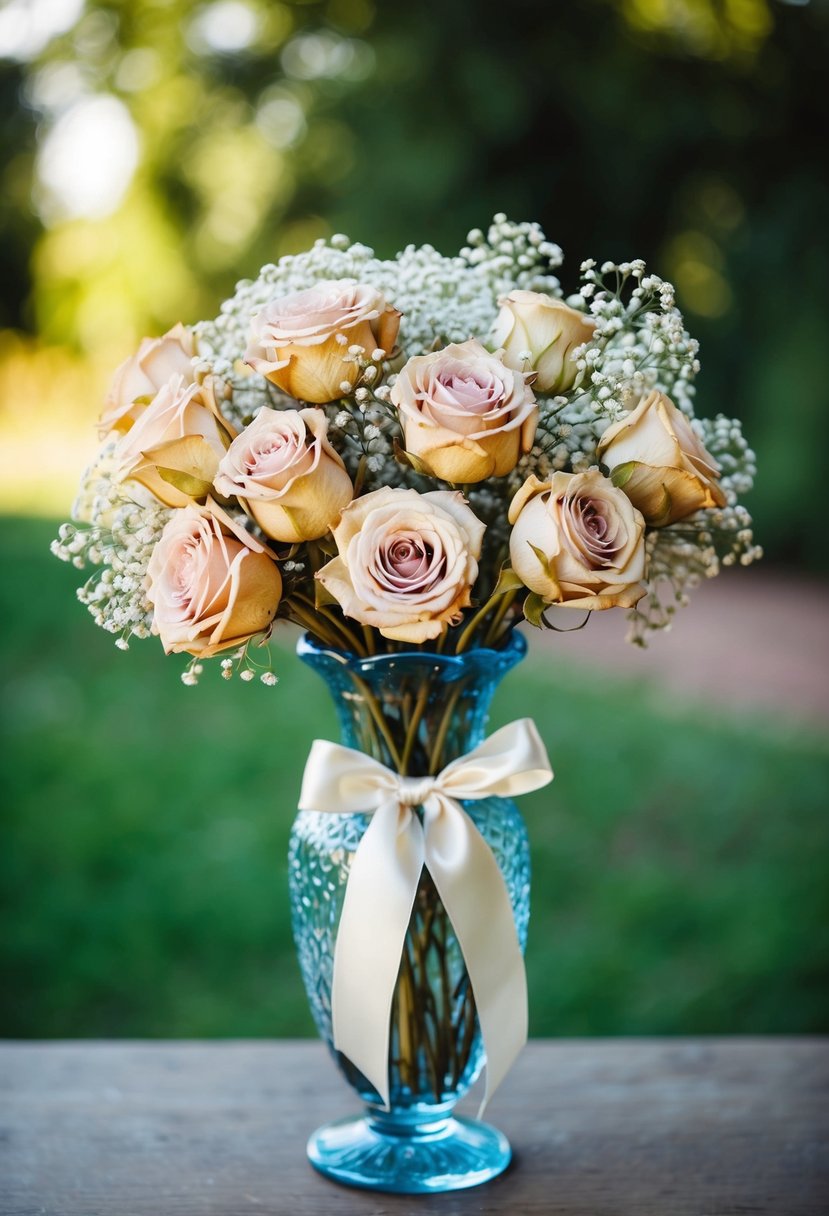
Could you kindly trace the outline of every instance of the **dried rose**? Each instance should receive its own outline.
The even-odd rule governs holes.
[[[511,567],[527,587],[547,603],[591,610],[632,606],[646,593],[641,581],[645,572],[644,520],[627,497],[597,470],[577,474],[555,473],[547,483],[532,475],[516,494],[510,506],[509,519],[513,526],[510,541]]]
[[[391,401],[397,406],[404,429],[406,449],[433,475],[454,484],[476,483],[492,476],[503,476],[514,469],[521,455],[531,450],[539,412],[525,375],[508,367],[474,339],[425,355],[412,357],[401,370],[391,391]]]
[[[246,362],[291,397],[316,404],[332,402],[343,394],[342,384],[355,385],[361,371],[356,363],[345,359],[350,345],[362,346],[369,356],[378,349],[390,355],[396,342],[401,314],[387,304],[381,292],[374,287],[345,280],[321,281],[307,290],[271,300],[254,319],[251,340],[245,355]],[[337,341],[338,335],[345,337],[345,342]]]
[[[694,431],[689,420],[663,392],[652,391],[626,416],[606,430],[598,447],[599,458],[609,469],[612,482],[621,488],[652,526],[663,526],[677,521],[700,509],[726,505],[726,498],[718,482],[721,471]]]
[[[412,489],[383,488],[356,499],[346,508],[333,534],[340,554],[319,571],[316,577],[340,604],[345,615],[377,629],[385,637],[417,644],[439,637],[450,623],[457,623],[470,602],[470,589],[475,580],[485,527],[457,492],[437,491],[421,494]]]
[[[328,422],[324,413],[317,409],[278,411],[263,407],[251,424],[234,439],[221,461],[214,485],[222,496],[237,496],[267,536],[277,540],[292,543],[320,538],[331,529],[353,496],[353,486],[341,458],[327,439]]]
[[[490,337],[493,346],[503,349],[507,361],[512,365],[536,372],[535,388],[540,392],[563,393],[572,388],[578,373],[572,351],[591,339],[595,325],[593,319],[559,300],[542,293],[522,290],[516,290],[500,300],[501,309]]]
[[[162,386],[175,374],[183,375],[188,382],[192,380],[192,360],[196,353],[195,335],[188,329],[178,324],[159,339],[143,339],[136,354],[125,360],[116,370],[106,397],[104,408],[99,420],[99,428],[103,434],[114,430],[127,432]]]
[[[279,569],[267,550],[210,499],[205,506],[192,504],[173,514],[152,553],[148,567],[148,597],[154,608],[152,631],[159,635],[167,653],[184,652],[205,658],[242,643],[266,629],[275,616],[281,596],[282,582]]]
[[[132,428],[116,446],[113,456],[119,480],[136,480],[167,506],[180,507],[209,493],[221,459],[236,430],[222,417],[216,395],[222,382],[208,376],[203,383],[188,383],[182,375],[174,375],[158,392]]]

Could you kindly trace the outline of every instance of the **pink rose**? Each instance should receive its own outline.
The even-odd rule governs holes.
[[[455,484],[478,482],[492,476],[502,476],[514,470],[520,456],[532,448],[539,411],[524,374],[507,367],[498,356],[490,353],[475,339],[459,344],[452,344],[441,350],[409,359],[399,374],[390,395],[399,410],[404,429],[406,449],[435,476]]]
[[[344,511],[333,534],[340,554],[319,571],[316,577],[340,604],[345,615],[378,629],[384,637],[417,644],[442,635],[450,623],[457,623],[470,602],[470,589],[476,578],[485,526],[472,512],[459,492],[437,491],[421,494],[412,489],[384,488],[355,499]]]
[[[221,416],[216,394],[225,386],[214,377],[207,377],[203,383],[189,383],[180,375],[174,375],[159,391],[131,429],[116,446],[113,456],[118,479],[138,481],[167,506],[180,507],[209,493],[220,462],[236,430]]]
[[[571,389],[579,373],[572,351],[591,340],[596,323],[593,318],[544,293],[516,289],[498,302],[501,308],[491,335],[492,344],[503,349],[509,364],[536,372],[535,387],[539,392],[564,393]]]
[[[196,353],[195,334],[178,323],[160,339],[143,339],[136,354],[128,358],[119,366],[114,374],[99,421],[102,434],[115,430],[128,431],[161,387],[174,375],[182,375],[188,382],[192,380],[192,360]]]
[[[328,403],[343,395],[342,383],[354,386],[360,374],[357,363],[344,360],[350,345],[362,346],[369,357],[377,348],[389,355],[395,346],[401,314],[387,304],[381,292],[368,285],[337,280],[320,282],[307,290],[271,300],[254,319],[251,340],[245,355],[248,364],[292,397],[316,404]],[[345,336],[346,342],[337,342],[337,335]]]
[[[664,526],[682,519],[697,510],[724,506],[727,498],[719,484],[720,469],[695,432],[689,420],[664,393],[654,390],[644,397],[633,410],[606,430],[598,447],[599,460],[610,469],[611,481],[622,489],[652,526]]]
[[[281,597],[282,581],[277,565],[265,548],[209,499],[205,507],[192,504],[173,514],[153,551],[148,567],[148,597],[154,608],[153,631],[160,636],[166,652],[184,652],[206,658],[240,644],[266,629],[274,618]]]
[[[511,567],[526,586],[546,603],[591,610],[633,606],[646,593],[641,581],[645,572],[644,520],[625,495],[596,469],[581,474],[554,473],[547,483],[532,475],[516,494],[510,506],[509,519],[513,526],[510,542]]]
[[[342,460],[327,439],[328,420],[322,410],[314,409],[276,411],[267,407],[260,410],[253,422],[236,437],[223,457],[214,484],[220,494],[239,498],[265,533],[273,539],[293,543],[320,538],[328,532],[353,496],[353,486]]]

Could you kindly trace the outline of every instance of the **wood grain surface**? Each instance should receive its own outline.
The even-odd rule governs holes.
[[[320,1044],[308,1042],[5,1043],[0,1045],[0,1212],[5,1216],[364,1216],[421,1214],[503,1216],[826,1216],[829,1211],[829,1044],[825,1039],[749,1039],[532,1041],[491,1105],[488,1118],[508,1134],[515,1150],[515,1163],[503,1177],[478,1189],[440,1196],[400,1197],[346,1189],[323,1180],[305,1161],[304,1142],[315,1125],[355,1110],[354,1100]]]

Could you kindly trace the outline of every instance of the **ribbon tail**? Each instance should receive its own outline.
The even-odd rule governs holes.
[[[528,1012],[526,973],[508,890],[494,855],[469,816],[455,800],[437,794],[438,813],[427,815],[425,838],[425,861],[458,939],[470,980],[486,1053],[486,1082],[481,1114],[527,1040]]]
[[[424,861],[423,831],[418,818],[392,800],[377,808],[354,856],[344,899],[335,948],[332,986],[332,1014],[334,1047],[348,1057],[377,1090],[387,1108],[389,1104],[388,1069],[391,1009],[407,928]]]

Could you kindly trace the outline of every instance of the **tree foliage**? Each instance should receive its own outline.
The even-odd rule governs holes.
[[[827,45],[826,7],[752,0],[584,0],[572,6],[517,0],[506,9],[487,0],[423,0],[413,5],[375,5],[367,0],[266,3],[262,0],[220,0],[195,7],[184,0],[90,0],[73,26],[30,54],[0,61],[3,251],[0,326],[38,331],[44,341],[119,359],[142,334],[211,313],[240,277],[328,232],[342,230],[387,254],[407,243],[428,241],[450,252],[496,211],[538,220],[569,254],[572,279],[582,257],[645,257],[656,271],[672,279],[702,345],[701,413],[739,413],[758,450],[761,478],[752,504],[760,538],[775,556],[817,564],[819,543],[803,524],[803,496],[817,495],[827,441],[825,307],[829,254],[825,231],[829,186],[819,132],[826,129],[827,95],[821,83]],[[107,214],[71,216],[47,182],[50,134],[80,100],[104,93],[123,104],[138,134],[138,163],[119,205]]]

